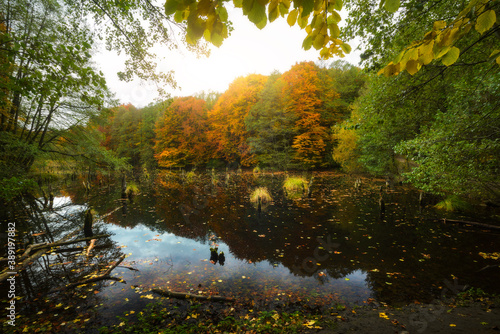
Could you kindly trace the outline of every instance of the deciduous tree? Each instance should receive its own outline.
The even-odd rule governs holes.
[[[245,166],[253,165],[256,161],[254,155],[251,151],[247,141],[249,137],[245,124],[245,119],[252,108],[258,100],[261,91],[267,79],[267,76],[253,74],[246,77],[237,78],[219,98],[213,109],[208,114],[209,118],[210,128],[208,135],[209,142],[212,146],[213,158],[221,158],[231,162],[239,162]]]
[[[207,141],[206,137],[207,129],[207,113],[204,100],[192,97],[176,98],[158,120],[156,128],[156,136],[155,155],[161,167],[185,167],[189,165],[197,165],[206,161],[207,153]]]
[[[251,109],[245,119],[246,129],[249,133],[248,143],[252,153],[256,155],[256,158],[261,165],[277,167],[281,170],[287,170],[291,165],[293,158],[293,150],[292,146],[295,130],[296,115],[293,113],[287,113],[285,109],[283,91],[283,87],[284,83],[281,79],[281,74],[276,72],[269,77],[260,94],[258,101]]]
[[[295,65],[288,71],[283,74],[282,79],[284,83],[283,92],[285,109],[286,113],[295,115],[296,120],[295,125],[295,130],[297,134],[294,139],[292,147],[295,149],[295,159],[306,167],[313,168],[325,165],[325,150],[329,141],[328,130],[335,121],[334,111],[329,108],[329,102],[339,97],[328,82],[329,77],[321,76],[319,67],[312,62],[303,62]]]

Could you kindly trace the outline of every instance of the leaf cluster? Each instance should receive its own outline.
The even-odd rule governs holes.
[[[342,8],[343,0],[233,0],[232,4],[237,8],[241,8],[244,15],[260,29],[264,28],[268,21],[272,22],[278,18],[286,18],[287,23],[291,26],[297,25],[307,33],[302,45],[306,50],[312,47],[319,51],[322,58],[327,59],[335,55],[342,57],[351,51],[351,47],[339,39],[340,32],[339,23],[341,19],[339,12]],[[228,11],[224,5],[226,1],[212,0],[167,0],[165,4],[165,15],[173,15],[176,22],[187,24],[186,36],[187,42],[194,43],[203,37],[207,41],[219,47],[231,31],[231,26],[228,15]]]

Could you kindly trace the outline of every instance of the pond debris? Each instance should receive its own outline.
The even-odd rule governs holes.
[[[71,241],[65,241],[64,242],[65,238],[53,243],[49,243],[33,244],[28,247],[21,257],[16,258],[17,267],[16,265],[14,272],[19,272],[40,257],[49,252],[55,247],[71,244],[84,241],[89,241],[92,239],[97,239],[111,236],[107,234],[105,235],[101,235],[79,239]],[[6,269],[0,273],[0,282],[1,282],[8,278],[12,274]]]
[[[115,268],[127,257],[124,253],[115,263],[109,266],[107,270],[100,275],[97,275],[88,279],[82,281],[71,283],[63,287],[50,291],[49,294],[62,291],[82,285],[102,280],[113,280],[118,281],[124,283],[126,283],[123,279],[115,277],[111,277],[110,275],[111,271]]]

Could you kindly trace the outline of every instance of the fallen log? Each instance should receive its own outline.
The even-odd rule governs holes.
[[[494,268],[500,268],[500,265],[488,265],[484,267],[481,269],[477,271],[479,272],[487,269]]]
[[[74,252],[81,252],[87,249],[86,245],[85,247],[81,247],[65,248],[59,248],[53,251],[53,252],[57,253]],[[108,248],[112,247],[112,245],[110,244],[106,244],[102,245],[98,245],[93,248],[94,250]]]
[[[122,206],[120,206],[116,208],[110,212],[107,213],[102,216],[98,217],[99,220],[104,220],[104,219],[112,214],[118,210],[122,208]]]
[[[29,254],[34,247],[45,245],[47,243],[39,243],[37,244],[32,244],[28,246],[25,251],[20,257],[15,259],[16,262],[20,262],[29,256]],[[0,263],[7,262],[9,261],[8,258],[0,258]]]
[[[497,230],[500,230],[500,226],[493,225],[475,222],[466,221],[449,219],[444,218],[442,219],[438,219],[446,224],[447,222],[460,224],[463,225],[467,225],[476,226],[482,228]]]
[[[155,288],[151,290],[151,291],[162,296],[167,297],[182,299],[193,299],[213,301],[232,302],[236,301],[232,298],[219,296],[207,296],[191,294],[191,293],[176,292]]]

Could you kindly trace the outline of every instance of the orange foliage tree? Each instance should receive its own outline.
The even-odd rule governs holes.
[[[207,146],[206,142],[207,122],[207,113],[204,100],[191,97],[176,98],[172,103],[165,111],[163,115],[157,120],[156,133],[155,156],[160,167],[184,167],[190,165],[197,165],[206,161],[207,157]]]
[[[212,146],[213,158],[221,158],[230,162],[239,161],[242,165],[248,166],[256,163],[255,156],[250,151],[247,141],[249,134],[246,130],[245,122],[244,121],[250,110],[257,101],[264,85],[267,80],[267,76],[253,74],[246,77],[237,78],[229,87],[227,91],[221,95],[214,107],[209,113],[210,129],[208,133],[208,139]]]
[[[298,119],[295,123],[295,129],[297,133],[292,146],[295,150],[295,160],[304,166],[310,168],[320,167],[325,165],[326,150],[331,140],[328,134],[328,128],[337,120],[334,116],[335,111],[330,107],[332,101],[340,96],[333,90],[331,78],[323,73],[321,69],[312,62],[303,62],[295,65],[288,71],[283,74],[281,79],[284,81],[283,94],[285,102],[285,108],[286,112],[294,115]]]

